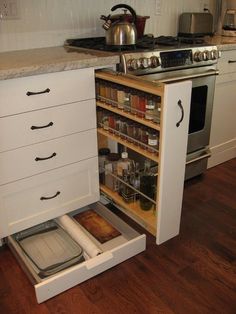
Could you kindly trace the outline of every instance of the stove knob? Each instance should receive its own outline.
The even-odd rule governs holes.
[[[135,59],[129,59],[127,62],[127,66],[129,70],[136,70],[140,67],[140,63],[139,60]]]
[[[142,68],[145,69],[149,67],[149,62],[148,58],[142,57],[144,58],[140,58],[139,60],[141,69]]]
[[[218,57],[218,51],[215,49],[214,48],[211,52],[211,60],[216,60]]]
[[[202,53],[203,61],[205,61],[209,60],[210,55],[209,57],[209,51],[206,50]]]
[[[158,57],[154,56],[153,55],[150,59],[151,63],[151,67],[154,68],[158,67],[159,65],[160,67],[160,63]]]
[[[199,62],[203,61],[204,59],[203,52],[197,51],[199,52],[195,52],[194,55],[194,61]]]

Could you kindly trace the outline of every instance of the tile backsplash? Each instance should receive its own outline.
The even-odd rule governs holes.
[[[18,6],[20,18],[13,20],[0,20],[0,52],[14,50],[63,45],[66,38],[97,36],[103,36],[105,32],[102,27],[103,21],[100,20],[100,14],[108,15],[112,6],[119,3],[125,3],[134,8],[137,14],[150,16],[146,23],[145,33],[151,33],[156,36],[163,35],[176,35],[179,15],[183,12],[192,11],[203,11],[204,5],[209,7],[210,9],[214,0],[159,0],[161,5],[161,14],[157,14],[156,9],[156,4],[157,0],[124,0],[123,2],[111,0],[18,0]]]

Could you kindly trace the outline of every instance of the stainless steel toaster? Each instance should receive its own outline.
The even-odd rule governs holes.
[[[182,13],[180,16],[179,21],[179,25],[178,36],[194,37],[201,36],[209,35],[213,35],[213,17],[211,13],[202,13],[198,12],[196,13]]]

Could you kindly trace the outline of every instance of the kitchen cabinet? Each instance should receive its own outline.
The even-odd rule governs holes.
[[[140,155],[151,160],[157,164],[157,189],[154,211],[142,211],[137,203],[128,204],[104,185],[100,187],[102,193],[115,205],[156,237],[157,245],[179,234],[180,224],[188,128],[191,82],[184,82],[169,84],[163,84],[148,82],[138,78],[119,74],[105,70],[96,71],[96,78],[117,83],[135,90],[142,91],[161,98],[161,114],[160,123],[154,123],[109,106],[103,101],[95,100],[94,68],[89,68],[59,73],[45,74],[28,78],[13,79],[0,82],[0,93],[2,101],[0,108],[0,119],[1,141],[0,155],[2,174],[0,188],[0,238],[6,241],[34,285],[37,301],[40,303],[92,277],[145,250],[146,240],[145,234],[140,234],[118,217],[106,206],[100,202],[97,133],[99,138],[121,144]],[[102,244],[83,227],[83,232],[99,249],[101,254],[94,256],[84,253],[85,261],[58,272],[46,278],[41,278],[37,273],[33,264],[17,242],[14,234],[54,218],[60,224],[60,217],[67,217],[73,226],[78,225],[74,218],[76,214],[86,212],[92,209],[118,230],[119,236]],[[154,154],[120,139],[96,126],[96,108],[106,108],[158,132],[160,136],[159,151]]]
[[[209,160],[208,167],[212,167],[235,157],[236,157],[236,142],[235,109],[235,95],[236,73],[236,50],[232,50],[230,51],[222,51],[222,55],[218,62],[219,75],[216,79],[215,93],[214,100],[212,120],[210,143],[210,148],[212,152],[212,156]]]

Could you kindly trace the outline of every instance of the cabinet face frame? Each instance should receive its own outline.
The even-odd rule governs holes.
[[[160,142],[159,155],[157,160],[158,164],[158,181],[156,215],[151,218],[145,213],[142,215],[135,212],[136,210],[127,205],[116,197],[114,201],[118,206],[124,212],[139,223],[156,237],[157,244],[160,244],[179,234],[181,214],[185,167],[187,147],[188,126],[189,120],[192,81],[187,81],[168,84],[149,82],[142,78],[134,76],[117,73],[109,70],[96,71],[95,77],[104,80],[149,93],[161,97],[161,118],[160,125],[152,124],[149,127],[160,130]],[[107,189],[102,188],[102,191],[106,193],[109,197],[114,199],[114,194]],[[120,111],[120,115],[133,119],[131,114],[125,114]],[[180,102],[185,116],[181,116],[181,111],[178,102]],[[119,114],[119,110],[111,107],[111,111]],[[105,108],[98,100],[97,106]],[[183,118],[179,126],[176,124]],[[146,156],[141,150],[140,154]],[[107,137],[113,138],[108,133]],[[137,121],[136,117],[132,120]],[[106,133],[97,131],[106,135]],[[117,138],[113,137],[114,141]],[[151,219],[152,222],[147,222]]]

